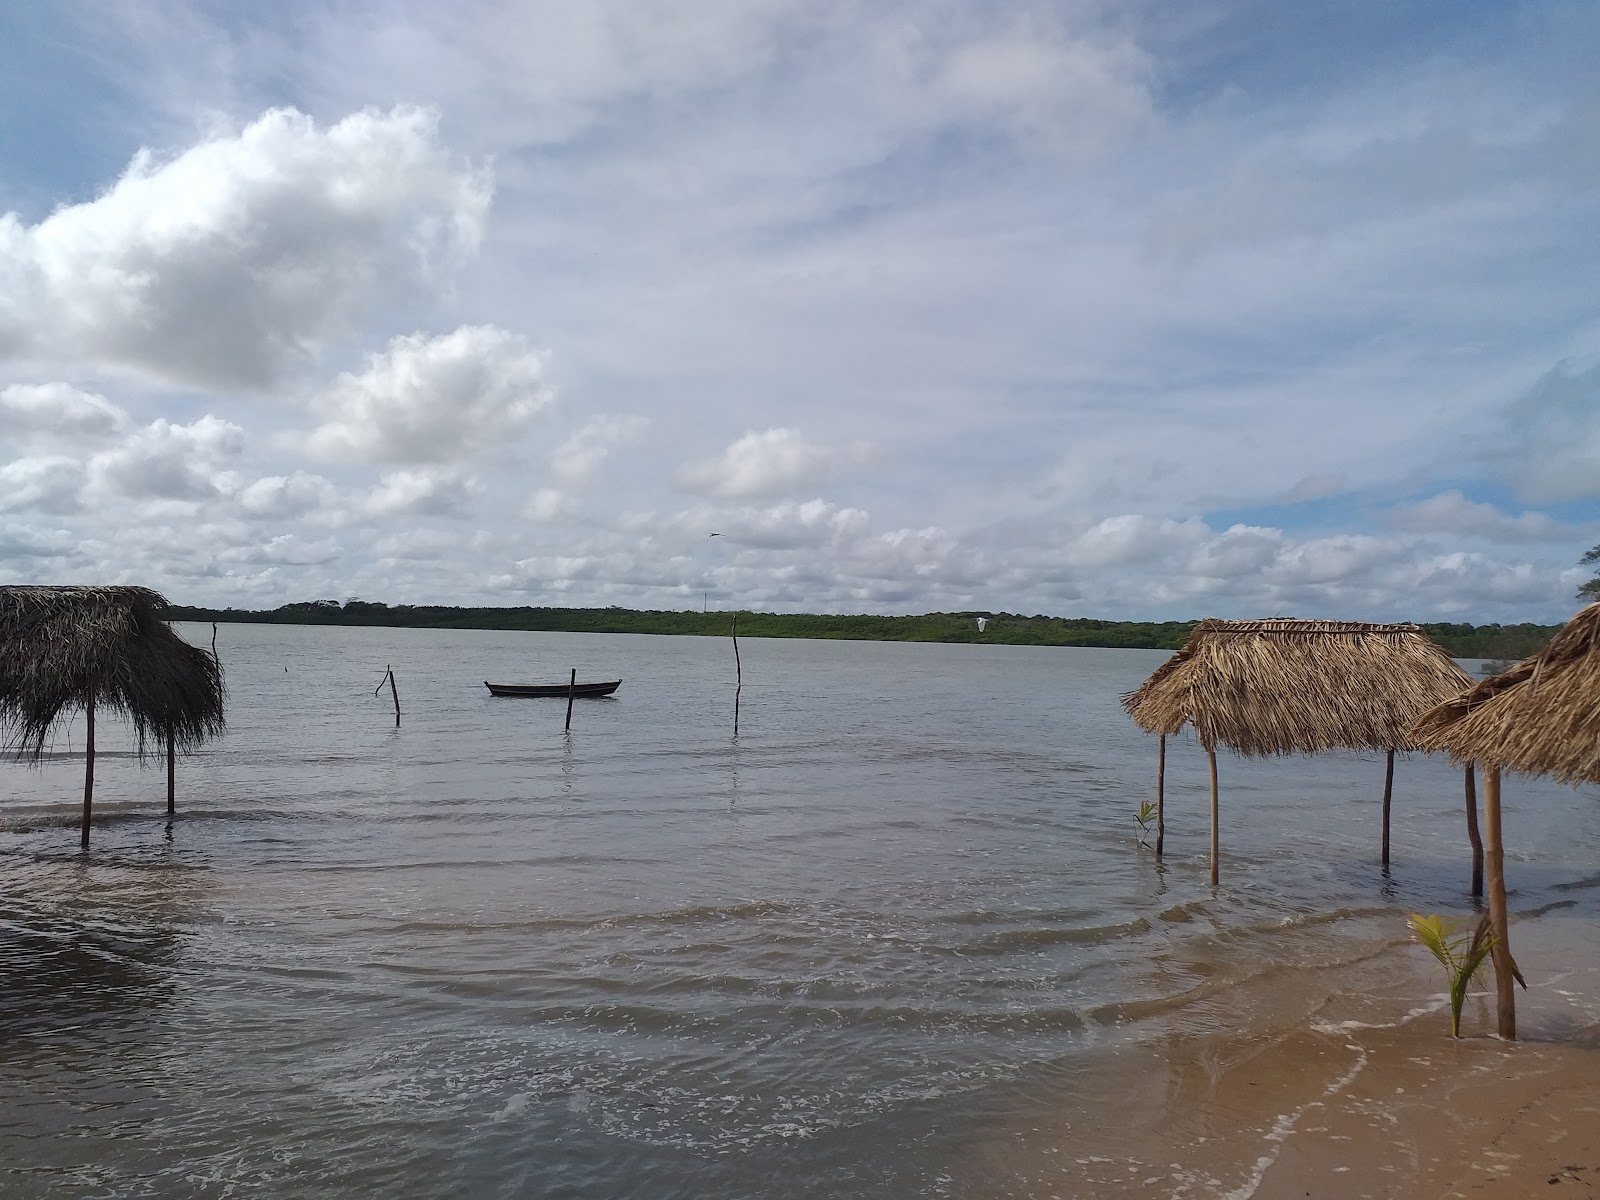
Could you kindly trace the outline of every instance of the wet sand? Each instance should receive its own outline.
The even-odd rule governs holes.
[[[1513,925],[1512,946],[1531,988],[1517,995],[1520,1040],[1509,1044],[1494,1037],[1493,993],[1475,992],[1464,1009],[1461,1040],[1450,1038],[1441,971],[1420,947],[1404,945],[1351,967],[1262,981],[1231,999],[1238,1021],[1217,1012],[1212,1029],[1177,1029],[1153,1045],[1124,1045],[1102,1056],[1043,1117],[1001,1132],[975,1151],[967,1187],[973,1196],[1060,1198],[1142,1196],[1227,1200],[1425,1200],[1600,1197],[1600,931],[1592,919],[1556,913]],[[1478,985],[1494,982],[1487,968]]]

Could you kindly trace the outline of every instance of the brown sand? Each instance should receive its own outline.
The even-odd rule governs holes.
[[[1460,1041],[1449,1038],[1440,975],[1422,950],[1407,946],[1342,973],[1337,986],[1320,993],[1317,1013],[1260,1032],[1176,1031],[1150,1044],[1122,1045],[1081,1074],[1045,1116],[1021,1123],[977,1150],[963,1190],[974,1196],[1060,1198],[1144,1196],[1226,1200],[1429,1200],[1600,1197],[1600,934],[1591,923],[1548,918],[1513,928],[1513,946],[1532,990],[1518,993],[1519,1042],[1493,1039],[1492,995],[1469,998]],[[1315,991],[1327,983],[1308,973],[1270,986]],[[1239,1010],[1260,1015],[1260,997],[1240,996]]]

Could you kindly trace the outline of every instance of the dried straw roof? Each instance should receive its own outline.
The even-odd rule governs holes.
[[[1600,782],[1600,606],[1598,602],[1579,611],[1545,648],[1504,672],[1486,679],[1423,713],[1414,724],[1413,735],[1421,748],[1446,751],[1459,763],[1481,762],[1526,775],[1549,775],[1567,784]]]
[[[1207,748],[1225,745],[1246,756],[1313,753],[1336,749],[1409,749],[1413,744],[1408,729],[1418,714],[1472,683],[1464,671],[1416,625],[1290,620],[1224,621],[1210,618],[1197,624],[1184,647],[1122,701],[1131,718],[1149,733],[1174,734],[1189,723]]]
[[[96,710],[121,712],[134,726],[142,756],[149,736],[189,748],[221,732],[224,726],[224,688],[220,668],[210,654],[186,642],[171,630],[162,617],[168,606],[163,596],[144,587],[81,587],[5,586],[0,587],[0,734],[19,757],[39,757],[60,714],[84,708],[92,691]]]

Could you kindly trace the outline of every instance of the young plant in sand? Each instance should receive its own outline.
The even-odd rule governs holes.
[[[1469,940],[1462,936],[1460,926],[1437,915],[1411,914],[1407,920],[1416,937],[1439,961],[1446,973],[1451,1007],[1451,1035],[1459,1039],[1460,1016],[1471,978],[1491,952],[1494,940],[1487,914],[1481,918]]]
[[[1146,801],[1141,803],[1136,815],[1136,820],[1140,829],[1139,844],[1149,846],[1146,837],[1150,832],[1150,822],[1156,812],[1156,805],[1152,802]]]

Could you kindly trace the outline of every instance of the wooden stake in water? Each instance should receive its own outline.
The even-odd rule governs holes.
[[[737,611],[732,614],[731,633],[736,662],[736,684],[733,734],[737,738],[739,730],[740,702],[742,691],[742,666],[737,637]]]
[[[85,850],[89,848],[95,756],[94,729],[94,686],[91,681],[88,688],[85,704],[87,725],[85,781],[81,831],[81,847]]]
[[[1500,804],[1501,778],[1499,766],[1485,764],[1484,815],[1490,929],[1494,939],[1492,953],[1497,985],[1497,1023],[1499,1036],[1508,1040],[1516,1039],[1514,980],[1515,967],[1509,947]]]
[[[576,670],[572,667],[569,682],[569,689],[568,693],[565,730],[570,731],[571,721],[576,683]]]
[[[167,731],[167,811],[169,818],[175,816],[175,731],[173,726],[169,724]]]
[[[1383,867],[1387,868],[1390,863],[1390,842],[1392,786],[1394,773],[1394,749],[1387,750],[1386,763],[1386,770],[1382,803],[1382,850],[1381,859]]]
[[[1209,767],[1211,814],[1211,851],[1210,882],[1215,887],[1219,881],[1219,830],[1218,781],[1215,747],[1207,747]]]
[[[1484,886],[1484,848],[1479,826],[1475,771],[1475,765],[1469,764],[1465,770],[1465,795],[1467,831],[1473,854],[1471,895],[1475,898],[1482,897]]]
[[[385,683],[390,686],[395,712],[395,726],[399,729],[401,722],[401,711],[399,702],[395,677],[391,666],[386,666],[386,675],[375,690],[374,696],[380,693]]]
[[[1162,857],[1164,841],[1164,783],[1166,748],[1166,734],[1161,734],[1159,742],[1156,811],[1156,821],[1157,825],[1155,851],[1158,860]]]

